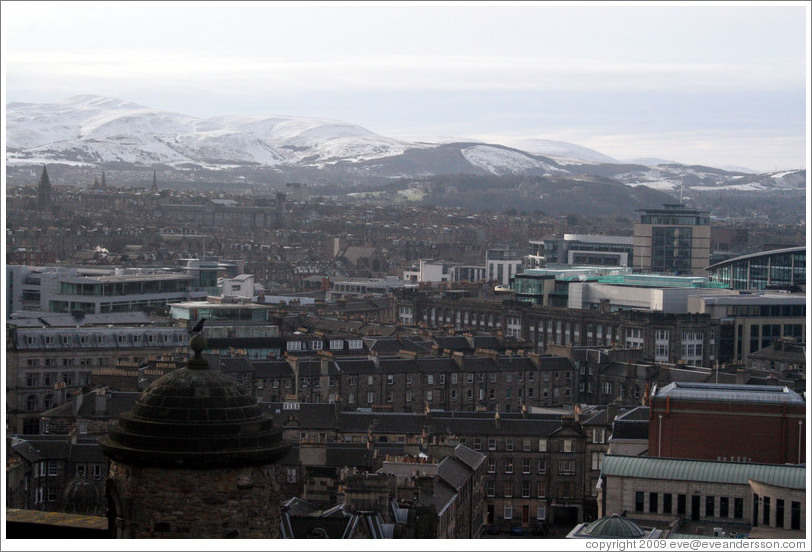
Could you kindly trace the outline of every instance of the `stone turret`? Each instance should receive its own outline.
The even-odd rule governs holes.
[[[165,375],[147,387],[129,412],[123,414],[100,445],[111,461],[107,483],[108,513],[111,534],[121,538],[279,538],[280,503],[287,497],[282,496],[282,471],[276,464],[291,446],[273,426],[271,417],[261,412],[255,400],[233,378],[218,370],[211,370],[201,354],[206,345],[205,337],[200,332],[189,341],[194,354],[185,367]]]

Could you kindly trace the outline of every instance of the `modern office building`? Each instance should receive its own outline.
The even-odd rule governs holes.
[[[709,216],[707,212],[688,208],[681,204],[664,204],[663,208],[642,210],[640,221],[634,225],[634,250],[633,255],[635,268],[644,271],[702,276],[709,264],[710,252],[710,237],[711,229]]]
[[[48,267],[34,267],[19,265],[8,265],[6,269],[7,310],[9,314],[22,310],[63,313],[80,312],[87,314],[113,313],[155,309],[178,301],[201,300],[206,298],[208,292],[189,272],[145,269],[115,269]]]
[[[626,266],[633,266],[634,239],[630,236],[611,236],[580,234],[564,234],[563,237],[552,237],[541,240],[531,240],[530,245],[532,253],[526,257],[525,268],[538,268],[543,267],[550,263],[573,265]]]
[[[712,265],[707,268],[708,277],[711,281],[720,283],[731,289],[740,290],[762,290],[772,287],[782,287],[805,286],[806,282],[805,259],[806,246],[795,247],[768,251],[735,257]]]
[[[802,342],[806,333],[806,295],[799,293],[773,292],[764,291],[731,295],[695,295],[687,298],[689,313],[708,314],[713,319],[719,321],[718,362],[723,363],[747,363],[750,354],[767,347],[776,340],[783,338],[792,338]]]
[[[495,248],[487,250],[486,255],[486,276],[487,280],[498,284],[509,285],[512,277],[516,274],[522,272],[522,257],[520,253],[511,249],[505,248]]]

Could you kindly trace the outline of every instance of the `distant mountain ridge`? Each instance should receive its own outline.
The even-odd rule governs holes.
[[[594,150],[566,142],[532,139],[517,141],[510,145],[490,144],[475,141],[434,143],[402,140],[383,136],[344,121],[299,117],[267,117],[221,116],[205,119],[153,109],[127,101],[90,95],[73,97],[54,104],[8,103],[6,111],[6,165],[60,164],[91,167],[112,164],[146,168],[158,166],[180,169],[198,168],[225,171],[246,166],[282,171],[331,169],[331,175],[344,175],[350,179],[366,176],[384,178],[425,177],[440,174],[562,176],[594,175],[611,178],[632,187],[643,185],[665,191],[687,188],[726,188],[752,191],[803,188],[806,184],[805,170],[762,174],[659,162],[655,165],[621,162]]]

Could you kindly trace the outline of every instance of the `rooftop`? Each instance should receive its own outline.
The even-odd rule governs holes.
[[[654,398],[666,398],[705,401],[725,401],[767,403],[805,404],[804,397],[784,386],[729,384],[704,383],[692,382],[673,382],[663,387],[655,389]]]
[[[698,482],[748,485],[749,479],[767,484],[794,489],[806,489],[806,471],[804,465],[787,465],[726,462],[700,460],[610,455],[606,455],[602,463],[601,470],[602,475],[650,479],[691,481]]]

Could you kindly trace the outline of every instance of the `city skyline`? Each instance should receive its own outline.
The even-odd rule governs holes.
[[[434,5],[378,2],[368,4],[275,2],[225,3],[40,2],[3,4],[4,105],[9,102],[57,102],[78,94],[100,94],[197,117],[232,115],[317,117],[347,121],[382,135],[407,139],[463,138],[506,144],[526,139],[558,140],[590,148],[620,160],[651,157],[722,168],[743,167],[758,171],[806,168],[809,154],[807,145],[809,4],[798,2],[774,4],[599,5],[584,3],[459,3]]]

